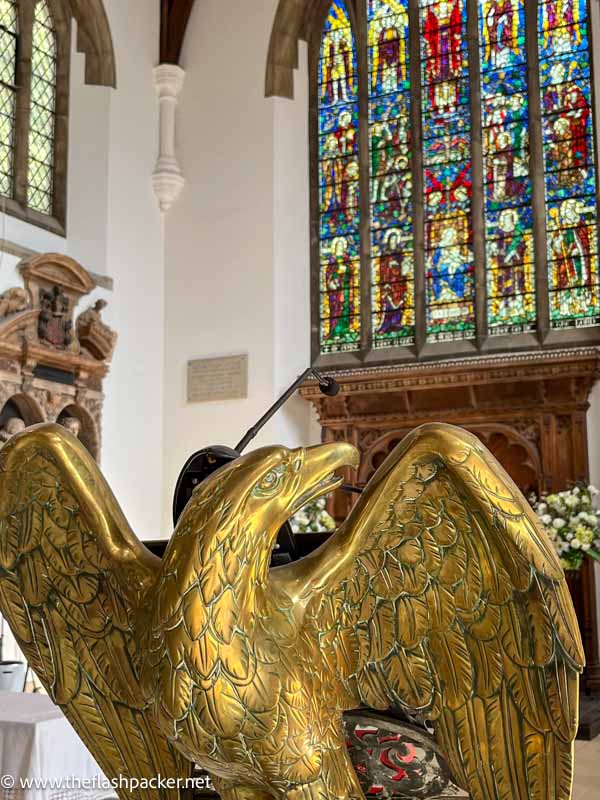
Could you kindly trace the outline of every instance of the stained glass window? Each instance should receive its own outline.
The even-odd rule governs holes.
[[[494,335],[536,330],[535,280],[531,182],[530,178],[525,13],[523,2],[519,0],[485,0],[479,3],[483,158],[484,163],[485,229],[486,236],[488,319],[489,333]]]
[[[600,287],[588,0],[404,0],[332,0],[322,32],[318,63],[319,339],[314,344],[315,355],[355,351],[359,360],[388,360],[397,356],[409,359],[453,350],[445,342],[459,341],[454,352],[487,352],[506,348],[506,335],[521,336],[518,346],[531,346],[534,333],[541,345],[552,345],[549,330],[600,325]]]
[[[357,64],[355,41],[347,9],[343,0],[333,0],[325,23],[319,66],[319,193],[320,215],[320,325],[321,351],[325,353],[360,349],[360,240]]]
[[[16,5],[13,0],[0,0],[0,195],[12,197],[14,178],[14,138],[16,95],[16,81],[18,22]]]
[[[38,0],[35,7],[31,75],[31,98],[28,171],[28,206],[45,214],[52,214],[53,198],[54,146],[56,91],[56,41],[51,14],[46,0]]]
[[[466,0],[420,0],[421,31],[423,160],[425,193],[425,244],[427,319],[427,337],[430,342],[472,337],[475,332],[474,294],[475,290],[471,216],[472,177],[470,140],[471,124],[466,22]]]
[[[414,264],[411,157],[410,83],[408,55],[409,41],[408,0],[368,0],[369,78],[369,127],[370,161],[372,316],[373,341],[376,348],[414,343]]]
[[[600,303],[598,278],[596,181],[592,124],[591,89],[587,5],[585,0],[558,0],[539,4],[540,71],[547,214],[547,248],[549,279],[551,328],[561,328],[600,323]]]

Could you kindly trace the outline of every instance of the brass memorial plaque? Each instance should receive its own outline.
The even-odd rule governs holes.
[[[188,362],[187,398],[190,403],[228,400],[233,399],[245,399],[248,395],[248,355],[238,355],[228,357],[192,360]]]

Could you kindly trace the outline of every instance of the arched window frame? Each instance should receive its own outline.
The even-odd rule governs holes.
[[[318,73],[323,27],[331,5],[330,0],[308,0],[302,14],[291,9],[291,0],[281,0],[272,35],[267,68],[266,95],[293,96],[292,70],[297,66],[297,41],[303,37],[308,44],[310,106],[309,111],[311,233],[311,348],[313,364],[334,367],[353,367],[391,363],[416,363],[427,360],[595,344],[600,341],[600,326],[558,330],[550,327],[546,241],[545,196],[538,59],[537,0],[526,0],[529,100],[529,126],[534,225],[537,309],[537,327],[534,332],[497,336],[488,336],[484,216],[479,71],[477,67],[470,72],[472,132],[471,147],[474,188],[472,202],[474,235],[476,335],[474,339],[432,343],[426,341],[425,320],[425,281],[423,227],[423,185],[420,93],[421,89],[419,40],[413,35],[410,42],[410,60],[412,107],[414,220],[415,230],[415,305],[416,329],[414,345],[375,349],[372,344],[371,325],[371,270],[369,254],[369,177],[368,102],[367,25],[365,0],[345,0],[357,47],[359,90],[359,131],[361,235],[361,347],[359,351],[322,354],[320,344],[320,285],[318,159]],[[477,0],[467,0],[468,17],[467,32],[470,63],[479,65]],[[598,149],[593,51],[590,60],[592,78],[593,140],[596,153]],[[411,31],[418,28],[419,0],[408,0]],[[595,17],[588,2],[588,27],[592,43],[595,29]],[[596,157],[596,190],[598,194],[598,161]]]
[[[72,20],[77,22],[76,50],[85,55],[85,80],[86,84],[115,87],[116,83],[116,66],[111,32],[103,0],[46,0],[52,18],[56,44],[56,86],[52,213],[47,215],[28,207],[28,178],[31,89],[31,62],[34,14],[37,0],[16,0],[19,27],[16,72],[16,106],[13,133],[14,152],[13,159],[13,188],[11,197],[0,195],[0,210],[27,222],[60,235],[66,235],[70,73]]]
[[[17,90],[15,122],[13,139],[14,145],[13,168],[13,197],[0,197],[0,206],[8,214],[61,235],[66,234],[66,209],[69,105],[71,37],[71,14],[66,10],[63,0],[46,0],[52,18],[56,44],[56,79],[54,145],[52,194],[52,214],[44,214],[28,206],[29,137],[31,113],[31,67],[33,44],[33,29],[35,9],[38,0],[19,0],[17,6],[19,25],[16,77]]]

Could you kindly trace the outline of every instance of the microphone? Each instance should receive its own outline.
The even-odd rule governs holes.
[[[319,388],[324,395],[333,397],[340,393],[340,387],[338,383],[334,378],[327,376],[321,376],[317,371],[312,371],[316,374],[319,384]]]

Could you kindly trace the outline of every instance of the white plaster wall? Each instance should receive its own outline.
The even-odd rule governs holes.
[[[187,457],[196,449],[214,443],[233,445],[310,362],[309,183],[308,140],[308,88],[305,47],[301,47],[301,63],[296,75],[296,101],[263,98],[266,55],[277,1],[248,2],[233,0],[225,16],[220,0],[204,0],[193,12],[182,57],[186,77],[178,114],[178,149],[187,186],[166,221],[165,364],[165,526],[170,521],[168,508],[177,476]],[[249,354],[249,398],[245,401],[192,405],[186,404],[186,364],[189,359],[238,353]],[[277,442],[291,446],[318,442],[319,432],[307,403],[296,398],[272,421],[252,446]]]
[[[108,271],[114,280],[112,321],[120,336],[106,390],[104,433],[103,469],[133,528],[141,538],[161,538],[162,486],[164,300],[164,244],[161,217],[151,187],[151,177],[157,153],[158,108],[151,71],[158,61],[159,24],[159,4],[140,0],[106,0],[106,5],[112,30],[117,62],[118,89],[110,94],[108,205],[106,247]]]
[[[178,112],[178,150],[187,186],[166,221],[165,362],[165,525],[171,521],[168,508],[176,478],[187,457],[196,449],[211,444],[235,445],[249,426],[266,410],[284,384],[308,363],[306,320],[290,311],[296,291],[308,298],[308,275],[306,271],[307,211],[307,163],[302,151],[306,135],[305,105],[264,99],[265,58],[277,0],[250,3],[234,0],[224,15],[221,0],[206,0],[194,6],[181,63],[187,74]],[[249,357],[249,395],[247,400],[189,405],[186,401],[186,367],[188,359],[246,353]],[[287,337],[294,349],[284,371],[277,369],[281,354],[280,327],[295,333]],[[275,136],[282,124],[291,147],[301,154],[298,164],[289,158],[289,152],[278,149]],[[294,260],[286,263],[281,242],[289,238]],[[274,442],[276,430],[272,425],[256,443]],[[296,190],[300,193],[294,204],[289,205]]]
[[[295,97],[293,101],[277,98],[270,101],[274,107],[274,215],[273,224],[275,292],[275,387],[278,394],[282,393],[292,381],[310,365],[310,232],[308,92],[307,46],[301,42],[299,65],[295,75]],[[314,422],[314,416],[306,401],[294,396],[274,420],[269,431],[273,440],[280,441],[288,446],[298,446],[317,443],[320,439],[320,429]]]

